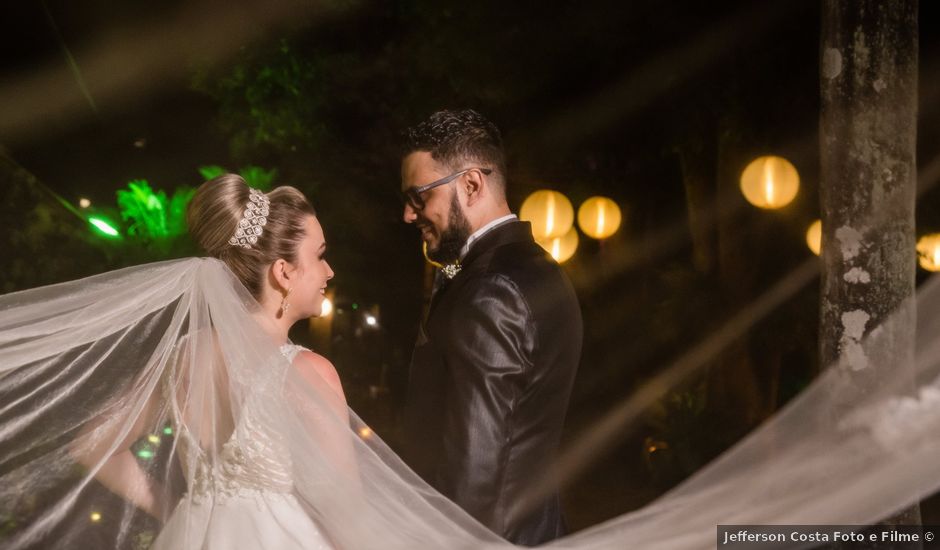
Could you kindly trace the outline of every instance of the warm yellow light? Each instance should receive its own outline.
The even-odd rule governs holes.
[[[747,200],[755,206],[766,209],[775,209],[783,207],[790,203],[797,195],[799,188],[799,175],[794,166],[787,160],[781,157],[773,156],[762,156],[751,162],[742,173],[740,181],[741,190]]]
[[[147,437],[149,442],[155,444],[159,444],[161,440],[160,440],[159,436],[152,434]]]
[[[821,220],[815,220],[808,228],[806,232],[806,242],[811,251],[816,255],[820,255],[821,250],[822,228]]]
[[[925,235],[919,239],[916,246],[916,250],[918,254],[918,260],[920,267],[928,271],[935,272],[940,271],[940,233]]]
[[[373,433],[371,429],[367,427],[364,427],[359,430],[360,437],[367,439],[371,437]]]
[[[101,514],[98,512],[92,512],[89,517],[90,521],[94,523],[99,523],[102,518]]]
[[[89,207],[91,206],[91,202],[89,199],[85,198],[80,198],[79,201],[79,206],[84,209]]]
[[[577,230],[572,227],[564,236],[552,239],[536,240],[559,264],[565,262],[573,256],[578,246],[579,240]]]
[[[612,200],[606,197],[596,196],[588,199],[580,206],[577,217],[579,226],[586,235],[595,239],[604,239],[612,235],[618,230],[622,220],[620,207]]]
[[[574,220],[574,212],[571,202],[562,194],[556,191],[548,190],[540,190],[533,193],[524,201],[520,210],[520,220],[531,222],[533,235],[538,240],[545,240],[563,236],[571,230]]]
[[[324,298],[321,306],[321,310],[320,317],[327,317],[331,315],[333,311],[333,304],[329,298]]]

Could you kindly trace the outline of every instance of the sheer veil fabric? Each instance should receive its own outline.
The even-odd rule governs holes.
[[[0,297],[0,548],[146,547],[152,542],[155,548],[500,548],[509,546],[419,479],[375,435],[360,437],[362,423],[323,382],[292,361],[297,349],[269,337],[255,301],[221,262],[211,259],[188,259],[146,265]],[[920,342],[913,372],[900,372],[875,392],[854,396],[840,368],[831,368],[778,415],[698,474],[646,507],[546,545],[550,548],[706,548],[714,546],[717,524],[871,524],[940,487],[940,356],[939,281],[931,281],[918,292]],[[140,537],[148,529],[159,533],[154,542]],[[102,484],[119,497],[106,496]]]

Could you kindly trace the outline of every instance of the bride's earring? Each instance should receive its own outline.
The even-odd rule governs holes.
[[[290,294],[293,288],[291,287],[287,289],[282,300],[280,308],[281,308],[281,315],[286,314],[290,306],[290,305],[287,299]]]

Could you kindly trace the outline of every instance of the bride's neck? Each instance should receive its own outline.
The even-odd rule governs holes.
[[[266,300],[259,305],[261,305],[261,309],[257,315],[259,321],[265,330],[275,341],[279,345],[286,343],[288,339],[289,328],[297,321],[281,311],[280,301],[274,302]]]

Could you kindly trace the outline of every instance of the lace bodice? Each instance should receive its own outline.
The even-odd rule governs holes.
[[[187,427],[178,409],[174,409],[174,422],[177,427],[179,445],[189,488],[189,495],[194,501],[210,498],[241,496],[254,492],[289,493],[293,487],[291,472],[292,465],[288,448],[281,434],[273,428],[277,423],[270,418],[270,411],[261,400],[271,393],[260,391],[250,391],[242,406],[231,435],[216,453],[207,452]],[[302,348],[291,344],[285,344],[280,351],[290,363]],[[252,382],[268,385],[281,377],[269,371],[264,379]]]

